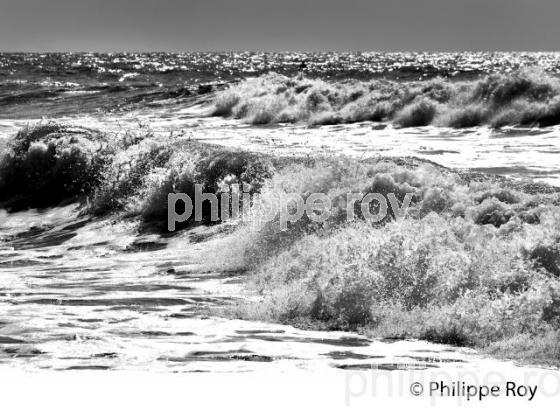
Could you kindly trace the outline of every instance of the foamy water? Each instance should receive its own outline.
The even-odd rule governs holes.
[[[124,222],[78,218],[74,205],[40,212],[30,211],[10,215],[2,214],[0,220],[0,236],[3,241],[0,251],[1,296],[0,301],[0,367],[4,370],[138,370],[162,372],[314,372],[325,375],[331,372],[354,370],[407,371],[468,369],[472,371],[487,371],[499,369],[505,374],[520,375],[526,370],[510,363],[479,357],[473,350],[410,340],[397,341],[377,340],[346,332],[303,331],[289,326],[229,319],[208,315],[216,308],[226,308],[240,299],[256,297],[245,291],[243,273],[208,269],[205,249],[220,245],[226,236],[220,227],[199,228],[169,240],[155,235],[134,235],[134,225]],[[538,373],[546,370],[532,369]]]
[[[488,127],[479,127],[460,129],[429,126],[412,128],[396,129],[389,124],[366,122],[350,124],[311,127],[301,124],[288,124],[265,126],[252,126],[236,120],[206,116],[210,107],[204,103],[183,108],[159,110],[142,110],[118,116],[91,116],[62,118],[61,121],[77,125],[84,125],[120,134],[126,130],[150,130],[157,134],[177,136],[230,147],[237,147],[276,155],[341,154],[362,158],[381,156],[412,156],[432,161],[447,167],[488,173],[521,179],[531,179],[560,187],[560,126],[541,128],[511,127],[496,130]],[[14,134],[20,128],[37,120],[0,121],[0,139]]]
[[[257,297],[245,291],[246,278],[242,272],[218,271],[207,266],[205,248],[218,245],[228,234],[219,227],[197,229],[172,238],[138,234],[133,221],[96,220],[80,217],[74,205],[38,212],[34,210],[12,214],[0,213],[0,287],[0,364],[5,368],[73,370],[123,370],[239,372],[269,370],[288,372],[318,372],[369,369],[396,370],[451,369],[463,368],[489,370],[499,368],[512,373],[522,371],[513,364],[479,357],[474,351],[417,341],[395,341],[372,340],[353,333],[305,331],[282,325],[243,321],[211,316],[213,310],[227,308],[241,299]],[[237,121],[204,116],[208,106],[199,104],[188,107],[162,111],[142,110],[124,115],[68,117],[62,121],[103,129],[108,132],[120,132],[147,124],[157,134],[173,133],[186,138],[274,154],[345,154],[357,157],[384,156],[414,156],[428,159],[449,167],[478,170],[519,178],[532,178],[560,186],[560,167],[555,159],[560,151],[559,129],[511,129],[498,132],[485,128],[457,130],[428,127],[397,130],[385,124],[365,123],[310,128],[303,125],[286,125],[265,127],[250,126]],[[4,138],[32,120],[5,121],[0,122],[0,133]]]

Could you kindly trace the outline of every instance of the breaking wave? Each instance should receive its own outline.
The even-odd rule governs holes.
[[[251,205],[251,212],[266,206],[272,195],[278,191],[307,198],[313,193],[323,193],[332,200],[328,219],[320,222],[304,217],[289,222],[285,230],[279,224],[279,214],[257,226],[241,219],[232,221],[226,246],[208,249],[212,262],[226,269],[241,269],[252,272],[252,283],[262,296],[258,304],[248,302],[233,313],[241,317],[341,329],[367,328],[375,336],[412,337],[489,349],[501,353],[533,348],[532,357],[544,361],[559,360],[553,348],[560,334],[560,224],[560,194],[550,187],[524,182],[460,173],[415,159],[371,159],[362,161],[341,157],[273,157],[146,133],[111,136],[84,128],[49,123],[23,129],[3,148],[0,169],[0,207],[14,209],[57,205],[62,202],[81,201],[83,213],[117,220],[126,218],[141,222],[139,227],[163,233],[167,222],[167,194],[175,192],[191,193],[194,183],[202,184],[204,192],[220,194],[232,183],[244,183],[260,194]],[[413,196],[405,218],[398,220],[390,213],[382,221],[368,221],[360,215],[361,202],[355,202],[356,220],[348,221],[345,199],[348,193],[395,195],[400,201],[407,193]],[[180,228],[192,227],[192,221],[186,221]]]
[[[52,122],[24,128],[13,137],[0,152],[0,207],[13,211],[31,208],[43,208],[79,200],[83,205],[83,213],[100,216],[119,212],[128,216],[138,216],[146,223],[163,230],[167,225],[167,195],[174,192],[193,193],[194,185],[200,184],[204,193],[218,194],[228,184],[236,183],[248,185],[252,193],[258,191],[265,180],[273,174],[274,166],[270,159],[251,153],[209,146],[192,141],[182,141],[171,136],[155,136],[149,132],[111,135],[86,128],[65,125]],[[190,225],[192,221],[187,221],[182,227]]]
[[[217,94],[213,101],[212,115],[238,118],[252,124],[264,124],[305,122],[311,125],[324,125],[368,121],[391,122],[397,127],[413,127],[430,125],[460,128],[487,125],[494,127],[521,125],[545,127],[560,124],[560,81],[557,77],[532,67],[507,74],[493,74],[471,81],[456,81],[440,78],[424,81],[400,82],[385,80],[328,82],[323,80],[289,77],[273,73],[245,81]]]
[[[101,133],[86,128],[66,126],[54,123],[24,128],[11,140],[0,154],[0,204],[9,209],[20,209],[32,207],[44,207],[58,204],[63,201],[76,199],[91,192],[99,183],[113,150],[105,136]]]

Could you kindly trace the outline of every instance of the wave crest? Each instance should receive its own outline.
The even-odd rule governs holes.
[[[73,200],[82,195],[90,193],[98,184],[111,152],[111,148],[102,134],[86,128],[51,123],[24,128],[8,143],[6,148],[0,155],[0,203],[3,207],[16,210],[31,207],[44,207],[56,205],[65,200]]]
[[[427,81],[400,82],[384,80],[375,80],[368,82],[351,80],[336,82],[328,82],[317,79],[296,79],[273,73],[245,81],[215,95],[212,114],[218,116],[229,116],[240,119],[252,124],[264,124],[306,122],[311,125],[322,125],[368,121],[388,121],[399,127],[407,127],[431,125],[460,128],[487,125],[498,127],[509,125],[549,126],[560,124],[560,79],[536,68],[520,70],[510,74],[493,74],[471,81],[456,81],[440,78]]]

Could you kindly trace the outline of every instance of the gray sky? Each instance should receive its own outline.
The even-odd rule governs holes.
[[[0,51],[122,51],[257,50],[396,50],[456,51],[467,50],[560,50],[560,0],[194,0],[0,0]]]

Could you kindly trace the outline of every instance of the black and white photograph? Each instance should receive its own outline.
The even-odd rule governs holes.
[[[560,1],[551,0],[0,0],[0,407],[8,409],[227,409],[366,409],[411,406],[422,408],[554,408],[560,396]]]

